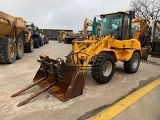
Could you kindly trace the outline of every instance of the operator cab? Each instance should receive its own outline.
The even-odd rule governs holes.
[[[133,35],[131,31],[132,25],[132,19],[135,18],[135,12],[133,11],[129,11],[131,12],[120,12],[108,14],[104,14],[100,15],[100,16],[102,20],[101,25],[100,36],[102,36],[109,35],[109,34],[116,39],[120,40],[124,40],[127,39],[125,40],[132,38]]]

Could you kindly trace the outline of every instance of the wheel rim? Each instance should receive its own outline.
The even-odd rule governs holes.
[[[110,61],[106,61],[103,65],[102,68],[102,72],[105,77],[109,76],[111,74],[112,70],[112,63]]]
[[[15,52],[14,47],[13,45],[10,45],[10,49],[9,54],[10,52],[10,57],[14,57]]]
[[[18,50],[19,54],[22,54],[22,44],[19,43],[18,46]]]
[[[135,57],[133,60],[133,67],[134,69],[137,68],[138,64],[138,60],[139,62],[138,57]]]

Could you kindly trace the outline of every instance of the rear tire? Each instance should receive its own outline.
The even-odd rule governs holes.
[[[112,78],[114,74],[115,70],[115,60],[113,56],[109,53],[100,53],[97,57],[95,61],[93,67],[92,65],[91,73],[94,80],[101,84],[103,84],[109,82]]]
[[[34,38],[34,48],[39,48],[39,38]]]
[[[140,64],[140,56],[139,52],[134,52],[131,59],[128,61],[126,61],[123,63],[124,67],[124,71],[127,73],[133,73],[137,72],[138,69]]]
[[[142,53],[141,60],[143,61],[147,61],[148,57],[149,51],[147,47],[142,47],[141,49]]]
[[[9,63],[10,64],[15,62],[16,58],[16,45],[13,39],[7,38],[1,38],[0,41],[0,63]]]
[[[25,47],[25,52],[29,53],[32,52],[33,52],[34,47],[33,40],[31,37],[30,42],[27,43]]]
[[[77,38],[65,38],[64,43],[68,44],[72,44],[72,41]]]
[[[24,55],[24,46],[23,42],[21,38],[18,38],[16,41],[16,46],[17,50],[16,48],[17,56],[16,58],[18,59],[22,59]]]

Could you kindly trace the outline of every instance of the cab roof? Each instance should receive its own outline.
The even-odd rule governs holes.
[[[135,16],[135,12],[133,11],[119,11],[117,12],[105,14],[101,14],[100,17],[108,15],[121,13],[124,14],[122,13],[127,14],[133,17],[132,18],[136,17]]]
[[[104,16],[112,14],[123,13],[129,14],[129,12],[125,11],[119,11],[117,12],[105,14],[101,14],[100,16]]]

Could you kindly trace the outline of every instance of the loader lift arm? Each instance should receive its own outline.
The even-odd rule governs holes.
[[[151,52],[151,36],[152,36],[151,32],[153,28],[151,28],[147,20],[147,19],[139,17],[135,18],[132,22],[132,26],[137,27],[139,27],[139,30],[138,30],[134,33],[133,38],[138,39],[140,41],[141,45],[142,57],[141,56],[142,61],[147,61],[149,53]],[[151,21],[150,19],[150,23],[151,25]]]

